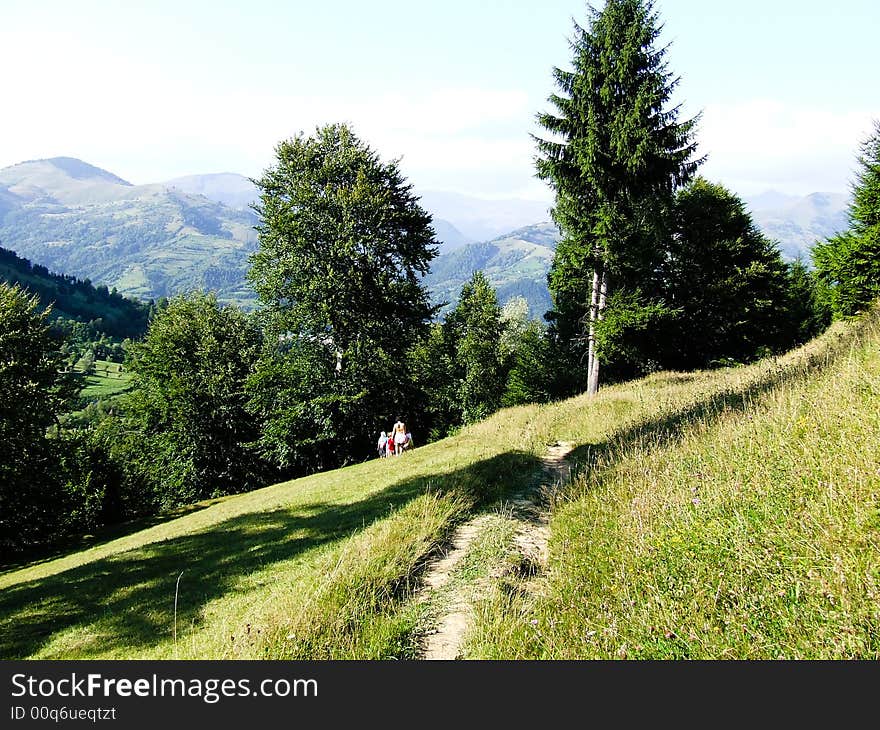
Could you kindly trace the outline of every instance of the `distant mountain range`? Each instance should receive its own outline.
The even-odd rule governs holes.
[[[145,299],[156,298],[195,288],[215,289],[225,301],[245,302],[254,298],[244,279],[249,254],[256,249],[255,213],[236,209],[165,184],[133,185],[111,173],[70,157],[25,162],[0,170],[0,245],[50,269],[117,288],[121,293]]]
[[[848,227],[847,207],[850,199],[848,195],[837,193],[813,193],[803,197],[785,195],[771,190],[761,195],[745,198],[746,203],[756,224],[768,237],[779,242],[783,256],[789,260],[800,258],[809,263],[809,250],[815,242],[832,236]]]
[[[516,199],[494,200],[477,198],[449,192],[427,190],[419,193],[421,205],[433,215],[434,226],[442,251],[450,251],[468,243],[490,240],[511,231],[549,218],[548,203]],[[247,209],[258,200],[258,191],[255,185],[246,177],[233,173],[217,173],[181,177],[167,181],[164,185],[192,195],[200,195],[235,209]]]
[[[446,311],[457,302],[462,286],[476,270],[482,270],[497,291],[499,302],[503,303],[517,296],[523,296],[528,303],[530,317],[539,319],[552,306],[547,285],[547,276],[559,237],[555,224],[545,222],[540,224],[524,227],[487,242],[470,244],[439,256],[435,260],[425,281],[436,303],[444,305]]]
[[[477,198],[451,192],[427,190],[420,193],[421,203],[434,217],[434,226],[443,253],[448,253],[469,243],[492,241],[511,232],[549,219],[549,203],[519,199],[494,200]],[[846,212],[849,195],[819,192],[804,196],[791,196],[772,190],[743,199],[756,223],[767,236],[777,241],[785,258],[791,260],[798,258],[809,260],[809,249],[815,241],[824,239],[846,228],[848,224]],[[235,208],[247,208],[257,197],[256,187],[245,177],[230,172],[177,178],[166,183],[190,194],[200,195]]]
[[[52,270],[116,288],[122,294],[150,299],[199,288],[216,291],[221,300],[251,308],[256,299],[245,279],[249,256],[256,248],[256,216],[251,207],[258,195],[250,179],[234,173],[194,175],[137,187],[110,172],[73,158],[61,157],[25,162],[0,170],[0,245]],[[540,317],[551,305],[545,279],[559,234],[549,219],[549,204],[530,200],[487,200],[441,191],[421,191],[421,203],[432,215],[440,251],[426,280],[435,302],[454,304],[462,285],[476,269],[482,269],[498,290],[501,303],[518,294],[528,299],[532,317]],[[779,242],[785,258],[807,258],[811,244],[846,228],[847,195],[824,192],[796,198],[771,191],[745,200],[759,228]]]

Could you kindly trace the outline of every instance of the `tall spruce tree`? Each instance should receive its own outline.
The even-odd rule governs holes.
[[[598,391],[600,354],[596,346],[597,322],[603,318],[612,290],[638,292],[650,299],[655,268],[662,257],[662,244],[675,189],[689,180],[702,160],[693,160],[695,119],[679,123],[679,107],[668,105],[678,81],[666,70],[666,48],[655,48],[660,23],[650,0],[609,0],[601,11],[589,6],[589,29],[575,23],[572,41],[573,70],[553,69],[559,93],[548,97],[556,112],[538,114],[538,121],[551,135],[550,139],[535,138],[538,150],[537,175],[551,184],[557,194],[552,216],[563,233],[548,279],[555,307],[550,316],[556,336],[568,344],[574,361],[587,357],[586,384],[590,394]],[[641,302],[639,297],[621,296],[616,301]]]
[[[875,122],[873,134],[863,143],[858,161],[861,168],[852,189],[853,197],[849,210],[850,226],[848,230],[814,247],[812,255],[818,276],[822,282],[830,288],[831,303],[837,316],[851,316],[868,307],[880,294],[880,122]]]
[[[260,297],[269,344],[254,380],[252,406],[263,422],[263,448],[282,466],[297,464],[310,468],[332,465],[373,451],[372,431],[402,415],[410,425],[416,425],[406,412],[414,396],[406,365],[408,350],[426,332],[433,309],[421,280],[437,250],[430,219],[402,175],[397,161],[385,162],[345,125],[335,123],[278,144],[275,164],[256,182],[260,192],[259,250],[254,254],[249,277]]]

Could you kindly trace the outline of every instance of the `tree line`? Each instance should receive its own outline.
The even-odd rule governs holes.
[[[880,128],[863,147],[862,172],[855,185],[851,230],[815,247],[815,273],[802,263],[786,264],[774,243],[761,234],[736,194],[697,175],[695,120],[681,121],[669,101],[676,82],[665,66],[665,49],[655,47],[660,22],[649,1],[609,0],[602,11],[591,11],[587,27],[574,26],[572,71],[556,69],[552,112],[537,117],[550,136],[537,139],[536,173],[555,189],[553,216],[562,234],[548,279],[553,305],[543,321],[530,319],[522,299],[501,305],[483,273],[475,271],[452,310],[442,319],[421,282],[437,252],[434,229],[396,160],[385,161],[345,124],[332,124],[278,143],[273,163],[258,181],[258,245],[247,277],[260,299],[257,311],[245,313],[202,291],[173,297],[155,308],[146,335],[125,351],[133,389],[96,421],[67,427],[57,422],[72,397],[59,339],[36,296],[14,286],[0,286],[0,445],[0,544],[7,551],[39,546],[135,517],[372,457],[379,429],[402,416],[420,442],[442,438],[506,405],[549,401],[662,369],[682,370],[732,365],[789,349],[822,331],[833,315],[848,316],[869,305],[880,289],[877,251]]]

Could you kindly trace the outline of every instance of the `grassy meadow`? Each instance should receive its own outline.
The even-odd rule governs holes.
[[[721,398],[712,408],[699,408],[683,421],[658,424],[619,436],[586,459],[585,467],[554,506],[547,582],[538,594],[525,592],[515,579],[500,583],[481,605],[467,642],[470,658],[538,659],[876,659],[880,656],[880,335],[876,315],[846,331],[829,363],[809,377],[780,378],[772,387],[751,392],[745,402]],[[780,362],[780,373],[811,349],[817,352],[829,344],[828,336]]]
[[[539,591],[528,590],[514,573],[495,581],[467,640],[468,657],[493,658],[871,656],[879,654],[877,597],[880,469],[880,361],[877,316],[838,326],[800,350],[746,367],[691,373],[664,373],[555,404],[510,408],[449,438],[394,459],[375,460],[199,505],[186,514],[58,558],[0,573],[0,658],[414,658],[430,607],[413,600],[420,572],[457,524],[480,510],[503,515],[505,498],[538,483],[546,445],[559,440],[573,443],[574,478],[553,504],[550,563]],[[469,568],[476,571],[510,542],[510,531],[497,524]]]
[[[125,392],[129,389],[132,375],[124,370],[123,366],[119,363],[103,360],[95,360],[93,372],[84,376],[82,389],[79,394],[80,400],[89,401],[110,398]]]

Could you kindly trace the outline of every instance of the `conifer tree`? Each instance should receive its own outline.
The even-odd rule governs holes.
[[[560,92],[549,97],[555,112],[538,114],[538,122],[552,135],[546,139],[535,137],[539,154],[536,163],[538,177],[551,183],[556,195],[553,217],[563,233],[548,279],[555,306],[550,316],[557,337],[569,344],[575,361],[586,354],[586,389],[593,394],[598,389],[600,352],[596,349],[596,324],[603,318],[612,290],[640,291],[649,297],[654,289],[653,272],[662,255],[662,243],[675,189],[691,178],[701,160],[693,160],[695,119],[678,122],[679,108],[668,106],[677,81],[666,68],[666,48],[655,48],[660,24],[650,0],[609,0],[601,11],[590,7],[588,29],[575,24],[571,45],[573,70],[554,69],[554,80]],[[632,304],[635,299],[624,296],[617,299]]]
[[[502,326],[501,311],[495,291],[482,271],[476,271],[462,289],[458,304],[448,317],[444,325],[451,334],[455,349],[455,361],[458,378],[458,394],[464,423],[475,422],[491,414],[500,407],[506,379],[502,360],[501,343]]]
[[[830,288],[831,304],[837,316],[851,316],[864,309],[880,295],[880,122],[875,122],[874,133],[863,143],[858,161],[860,169],[852,189],[853,197],[849,210],[850,226],[848,230],[814,247],[812,254],[817,273],[821,281]]]

